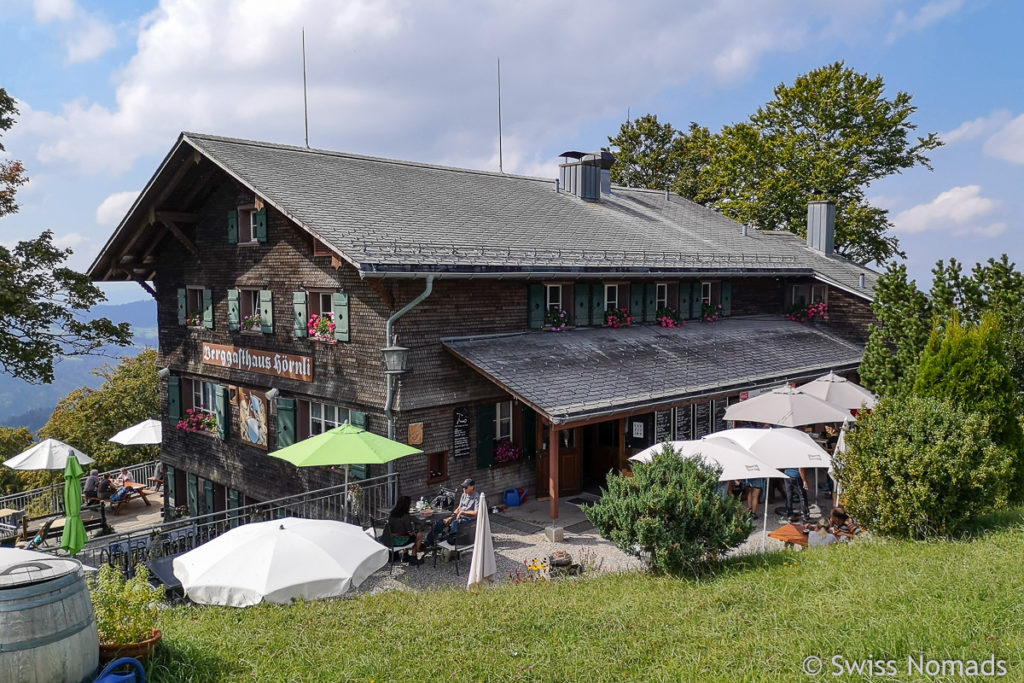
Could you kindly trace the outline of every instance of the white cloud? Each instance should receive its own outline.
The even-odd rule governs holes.
[[[1007,123],[1012,115],[1010,111],[1005,109],[1000,109],[992,112],[989,116],[985,116],[961,123],[958,127],[948,132],[940,134],[940,138],[947,144],[954,144],[964,141],[972,140],[991,133]]]
[[[928,232],[947,232],[957,235],[974,234],[989,237],[995,237],[1005,232],[1007,225],[1001,222],[986,223],[980,219],[994,211],[999,205],[999,201],[981,196],[981,187],[977,185],[955,187],[941,193],[930,202],[918,205],[897,214],[893,217],[894,228],[897,232],[909,234]]]
[[[77,233],[70,233],[68,234],[54,237],[53,242],[56,247],[61,248],[71,248],[73,249],[84,243],[87,243],[91,240],[87,237]]]
[[[72,167],[88,174],[125,172],[140,158],[165,153],[181,129],[301,144],[303,139],[301,28],[306,27],[310,145],[331,149],[496,169],[495,58],[502,57],[505,171],[537,170],[538,156],[551,154],[546,175],[554,175],[554,152],[588,123],[621,116],[628,107],[640,113],[659,92],[699,79],[718,86],[754,76],[764,55],[820,44],[833,46],[883,20],[880,1],[866,0],[853,8],[798,4],[777,0],[754,3],[729,0],[711,5],[695,0],[666,5],[653,1],[579,0],[571,3],[482,1],[451,6],[403,0],[393,2],[310,0],[283,3],[278,0],[161,0],[159,7],[140,21],[136,54],[117,75],[113,105],[84,99],[64,103],[60,111],[38,111],[26,106],[14,134],[32,139],[39,162]],[[671,120],[682,126],[691,114],[687,111]],[[603,136],[590,142],[594,149],[606,142]]]
[[[36,20],[41,23],[48,23],[52,21],[68,21],[73,17],[77,8],[76,0],[34,0],[33,4]]]
[[[1019,164],[1024,164],[1024,113],[1008,122],[985,142],[983,150],[986,155]]]
[[[97,224],[106,227],[113,227],[117,225],[126,214],[140,193],[137,191],[125,191],[112,194],[104,199],[102,203],[96,208],[95,219]]]
[[[74,0],[33,0],[36,21],[42,24],[59,24],[64,40],[67,63],[76,63],[89,61],[103,54],[116,45],[117,41],[114,28],[98,16],[85,10]]]
[[[899,10],[895,16],[889,33],[887,37],[887,42],[891,43],[908,33],[923,30],[960,10],[964,4],[964,0],[938,0],[926,4],[912,16],[908,16],[903,10]]]

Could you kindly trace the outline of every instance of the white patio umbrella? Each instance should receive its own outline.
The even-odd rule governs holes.
[[[81,465],[95,462],[94,460],[80,451],[65,443],[55,439],[46,439],[25,451],[7,460],[3,464],[13,469],[20,470],[64,470],[67,465],[69,455],[74,454]]]
[[[843,377],[831,372],[797,388],[802,392],[814,396],[840,408],[847,410],[873,409],[877,402],[877,396],[863,387]]]
[[[162,443],[162,423],[158,420],[152,419],[148,419],[125,429],[119,432],[108,440],[112,442],[124,445],[153,445]]]
[[[239,526],[173,560],[173,570],[188,598],[198,603],[245,607],[264,601],[286,604],[296,598],[317,599],[338,596],[359,585],[371,574],[387,564],[388,550],[364,533],[361,527],[332,520],[315,520],[290,517]]]
[[[485,581],[490,583],[497,572],[495,555],[493,547],[493,542],[489,519],[489,514],[485,494],[481,493],[479,502],[473,553],[468,578],[467,589]]]
[[[720,439],[715,436],[708,436],[698,440],[669,442],[673,449],[684,458],[703,458],[706,462],[717,465],[722,469],[718,481],[725,482],[734,480],[768,478],[787,478],[785,474],[767,465],[745,448],[728,439]],[[628,458],[638,463],[650,463],[655,454],[661,451],[663,444],[656,444]],[[762,549],[766,544],[768,503],[765,499],[762,541]]]
[[[787,385],[766,393],[728,407],[724,416],[726,420],[758,422],[789,427],[821,423],[841,422],[845,419],[852,419],[848,410],[842,409]]]

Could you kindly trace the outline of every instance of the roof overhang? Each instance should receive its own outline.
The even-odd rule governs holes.
[[[774,317],[759,316],[746,318],[728,318],[713,324],[693,323],[673,330],[650,325],[625,328],[581,328],[558,333],[545,331],[507,335],[443,339],[445,349],[555,425],[575,425],[661,409],[702,399],[793,381],[811,379],[832,370],[842,372],[859,368],[864,349],[817,328]]]

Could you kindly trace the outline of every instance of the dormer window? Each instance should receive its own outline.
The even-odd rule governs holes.
[[[267,211],[265,207],[258,207],[254,204],[239,207],[228,212],[228,242],[232,244],[244,244],[263,243],[267,242]]]

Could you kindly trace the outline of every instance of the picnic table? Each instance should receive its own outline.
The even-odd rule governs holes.
[[[808,528],[801,525],[796,525],[791,523],[785,525],[774,531],[768,533],[768,537],[784,542],[787,548],[797,545],[804,547],[808,546]]]
[[[117,501],[111,500],[110,502],[115,515],[119,513],[122,506],[134,499],[141,498],[147,507],[151,505],[146,495],[152,495],[156,493],[155,491],[147,490],[140,485],[135,487],[127,483],[123,488],[127,489],[124,497]]]

